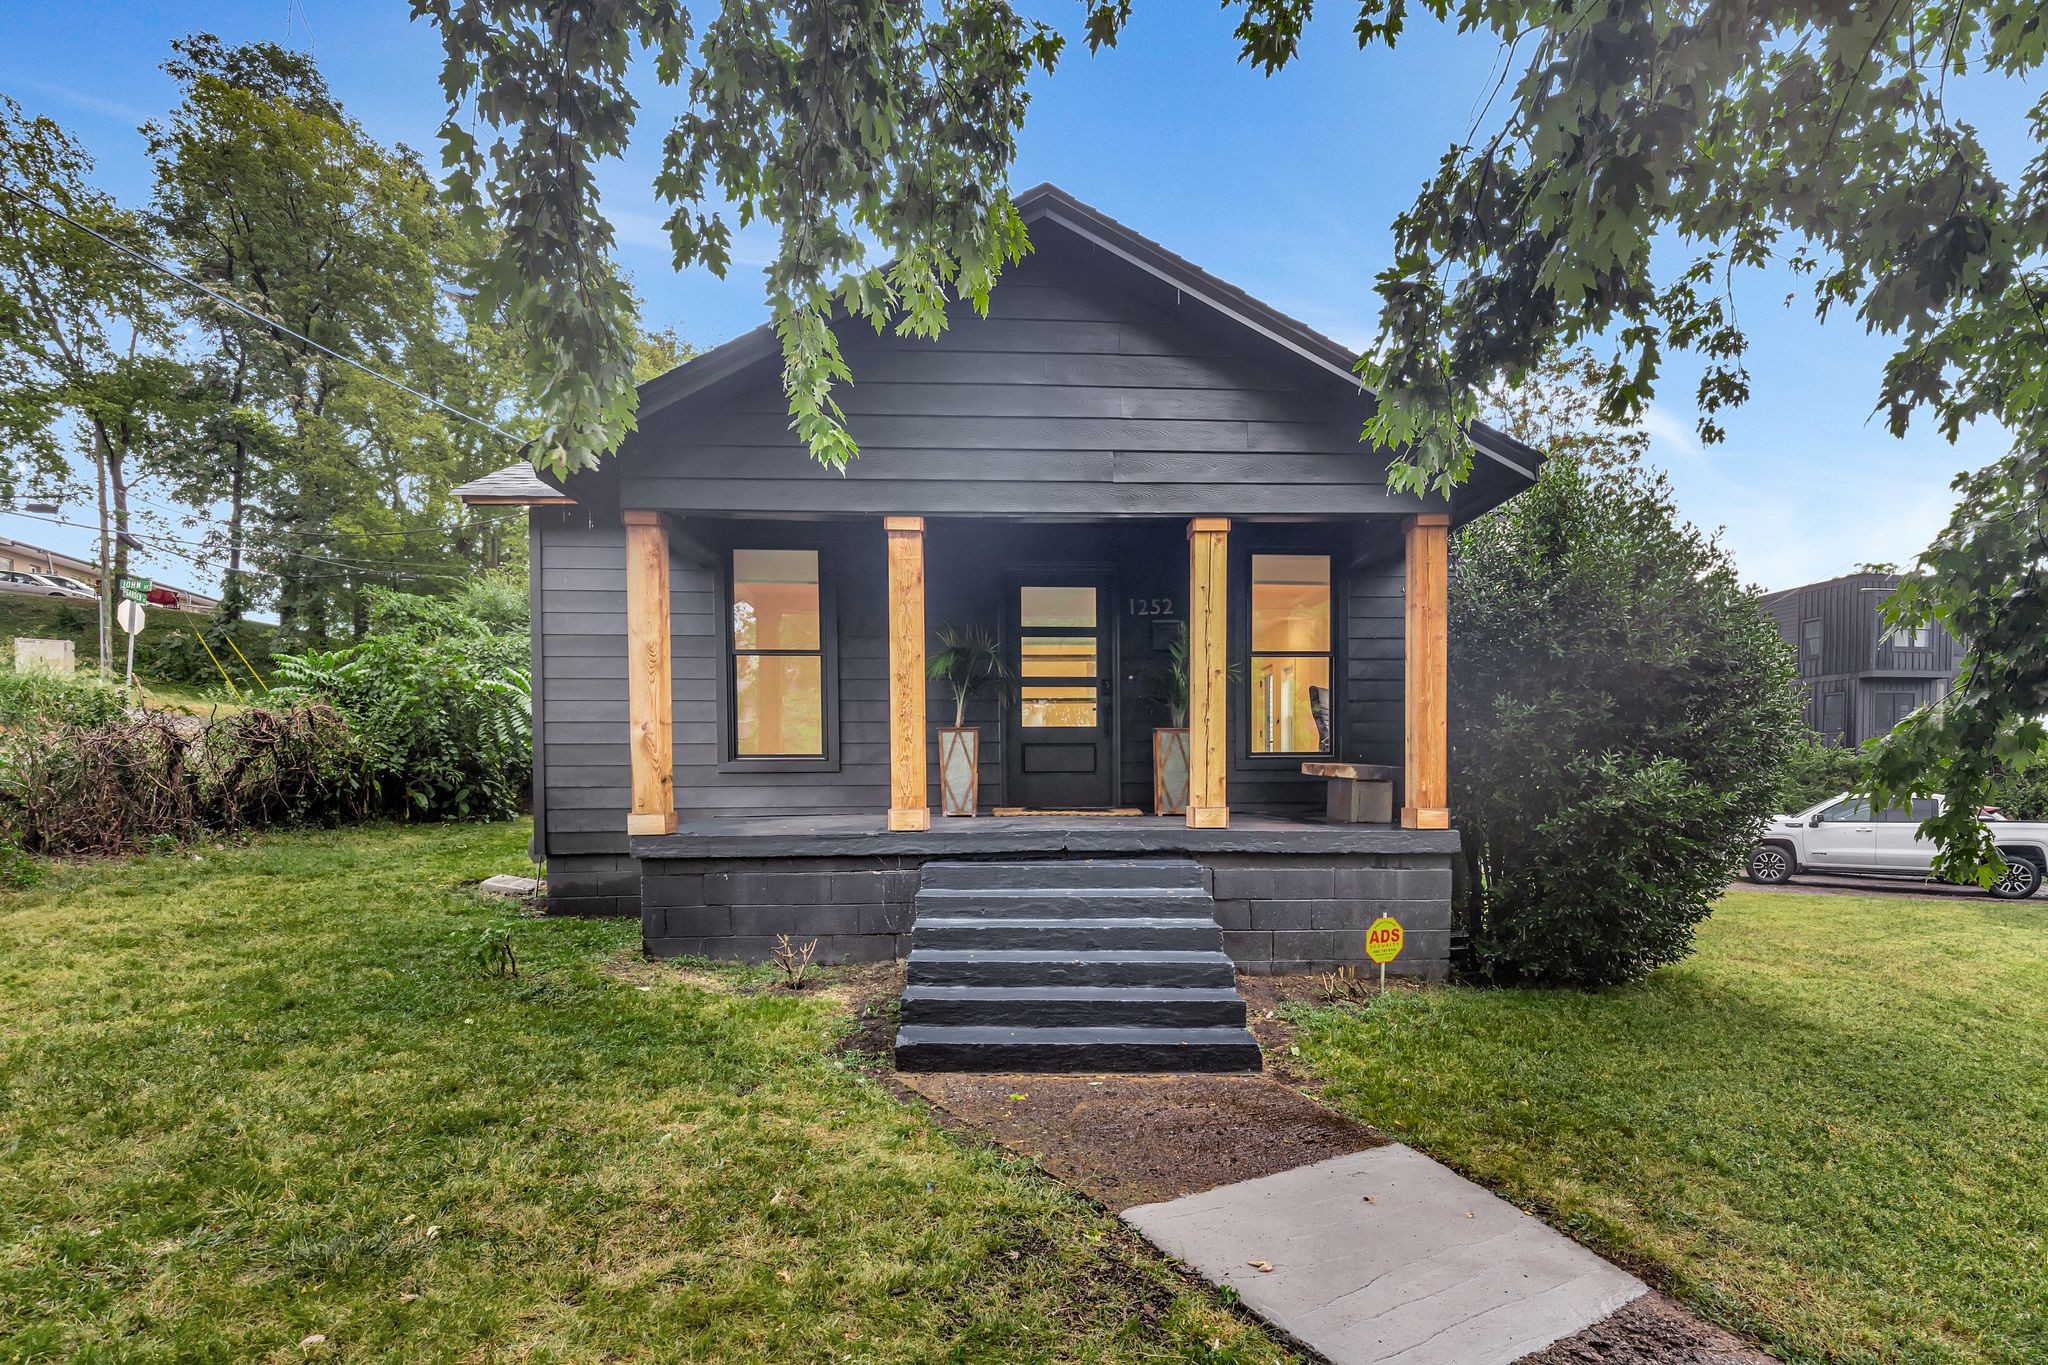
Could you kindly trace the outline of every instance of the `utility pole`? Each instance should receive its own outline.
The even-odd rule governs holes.
[[[98,479],[99,543],[99,564],[101,581],[99,585],[98,664],[100,678],[104,683],[110,676],[110,623],[112,594],[118,589],[114,577],[109,535],[108,478],[106,453],[96,440],[94,444],[96,470]]]

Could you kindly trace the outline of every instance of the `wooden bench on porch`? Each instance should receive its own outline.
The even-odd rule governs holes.
[[[1392,766],[1339,762],[1307,762],[1302,765],[1303,774],[1327,779],[1326,817],[1333,823],[1362,824],[1391,824],[1395,818],[1394,787],[1399,771]]]

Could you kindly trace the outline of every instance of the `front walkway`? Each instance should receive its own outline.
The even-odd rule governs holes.
[[[1252,1312],[1339,1365],[1504,1365],[1598,1323],[1647,1291],[1647,1285],[1537,1220],[1405,1145],[1393,1144],[1123,1212],[1123,1218],[1156,1246],[1215,1284],[1232,1286]]]

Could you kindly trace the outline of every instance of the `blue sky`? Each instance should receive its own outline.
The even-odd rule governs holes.
[[[1451,142],[1464,136],[1493,81],[1497,50],[1488,39],[1417,22],[1396,52],[1359,52],[1350,37],[1344,0],[1326,0],[1294,66],[1270,79],[1237,64],[1229,14],[1189,0],[1141,0],[1123,47],[1092,57],[1075,41],[1055,74],[1038,82],[1014,183],[1050,180],[1261,298],[1347,343],[1365,344],[1377,313],[1371,279],[1389,258],[1390,225]],[[1655,460],[1669,471],[1682,512],[1702,528],[1719,528],[1747,578],[1771,589],[1836,574],[1864,561],[1907,561],[1947,519],[1953,475],[1992,459],[2005,445],[1997,431],[1970,432],[1954,447],[1928,429],[1895,441],[1870,415],[1888,346],[1844,319],[1820,325],[1789,275],[1769,271],[1743,282],[1739,302],[1751,339],[1752,402],[1727,420],[1727,444],[1702,449],[1692,435],[1694,367],[1673,363],[1649,420]],[[167,111],[175,91],[159,68],[173,36],[206,29],[232,42],[266,39],[311,49],[343,103],[380,139],[410,143],[437,161],[439,42],[398,0],[266,0],[262,3],[17,3],[0,10],[0,90],[65,124],[96,153],[98,184],[133,206],[147,202],[150,174],[137,124]],[[641,85],[643,133],[630,157],[605,173],[606,206],[652,325],[672,324],[701,347],[738,335],[766,316],[758,273],[769,239],[741,237],[730,277],[673,272],[651,189],[660,130],[681,101],[647,74]],[[2026,90],[1976,80],[1950,87],[2009,178],[2024,163]],[[0,533],[81,550],[87,533],[0,513]],[[1026,0],[1027,8],[1075,33],[1080,0]],[[204,584],[208,576],[165,562],[161,577]]]

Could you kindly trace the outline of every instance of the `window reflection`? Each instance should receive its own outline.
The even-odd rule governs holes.
[[[816,757],[825,754],[820,566],[817,550],[735,550],[732,562],[733,720],[734,751],[739,757]]]
[[[1330,557],[1323,555],[1252,555],[1250,708],[1252,753],[1318,754],[1333,752],[1332,578]]]

